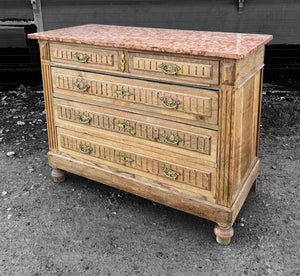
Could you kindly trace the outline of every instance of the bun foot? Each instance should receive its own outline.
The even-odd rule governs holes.
[[[229,244],[234,233],[233,229],[231,225],[219,224],[217,224],[214,229],[214,232],[216,236],[216,240],[219,244],[223,245],[227,245]]]
[[[57,168],[53,168],[51,172],[51,176],[54,182],[56,183],[60,183],[64,181],[65,181],[66,177],[66,171],[61,170]]]

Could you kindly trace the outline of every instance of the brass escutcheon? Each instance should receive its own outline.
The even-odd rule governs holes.
[[[122,161],[127,162],[132,162],[135,161],[131,158],[124,155],[120,155],[118,156]]]
[[[87,84],[85,84],[81,82],[75,82],[74,84],[76,87],[78,91],[83,92],[85,92],[91,87]]]
[[[162,169],[164,176],[166,176],[168,178],[175,180],[180,174],[177,172],[173,170],[168,168],[163,167],[160,169]]]
[[[175,100],[170,97],[169,98],[163,97],[159,99],[163,102],[163,106],[166,108],[173,109],[177,109],[177,108],[180,103],[178,100]]]
[[[177,72],[181,69],[178,65],[174,64],[162,64],[158,66],[162,69],[163,73],[170,75],[176,75]]]
[[[85,54],[80,53],[76,53],[75,52],[74,57],[77,62],[83,63],[87,63],[87,62],[89,58],[89,56]]]
[[[123,51],[121,54],[120,64],[121,62],[121,69],[123,73],[125,69],[125,62],[126,64],[125,55]]]
[[[179,142],[183,140],[177,136],[176,136],[172,134],[168,135],[170,134],[162,134],[163,139],[164,137],[164,142],[169,144],[178,145]]]
[[[132,130],[133,128],[133,127],[124,123],[119,123],[115,124],[120,128],[123,128],[125,130]]]
[[[92,150],[92,148],[86,145],[79,144],[79,148],[80,152],[86,154],[90,154]]]
[[[77,117],[80,123],[84,124],[88,124],[92,119],[91,117],[84,115],[79,115],[81,114],[77,115]]]

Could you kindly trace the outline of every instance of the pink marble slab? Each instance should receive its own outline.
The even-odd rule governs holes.
[[[28,35],[29,38],[36,39],[58,41],[102,46],[109,47],[115,47],[140,50],[147,50],[160,52],[195,55],[198,56],[219,57],[237,59],[243,59],[268,42],[273,38],[269,35],[213,32],[179,30],[169,29],[146,28],[119,26],[90,24],[85,25],[31,34]]]

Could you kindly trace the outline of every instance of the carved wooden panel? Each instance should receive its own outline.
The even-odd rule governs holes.
[[[250,80],[245,83],[242,87],[235,91],[234,104],[235,119],[233,127],[234,130],[233,135],[233,142],[231,152],[233,159],[230,175],[231,181],[233,184],[230,186],[232,199],[237,196],[238,187],[250,166],[257,156],[258,139],[259,123],[258,125],[259,118],[261,87],[261,72],[257,72]]]
[[[172,111],[176,115],[177,111],[204,116],[206,121],[217,123],[217,114],[218,96],[217,92],[200,89],[185,87],[176,87],[176,91],[172,85],[162,85],[158,87],[149,82],[144,81],[128,80],[121,79],[117,77],[106,76],[98,74],[86,73],[78,73],[73,71],[53,68],[52,72],[54,88],[62,89],[102,97],[117,99],[124,101],[158,107]]]
[[[100,49],[102,48],[87,47],[83,46],[74,44],[68,45],[63,44],[51,43],[50,46],[50,51],[51,61],[68,63],[76,65],[97,68],[106,68],[110,70],[118,70],[118,51],[114,50]]]
[[[179,81],[180,80],[193,81],[212,84],[218,84],[219,70],[219,61],[178,57],[164,55],[164,56],[129,52],[129,72],[135,73],[148,74],[153,74],[157,75],[162,78],[170,79]]]
[[[211,146],[212,140],[211,136],[198,134],[177,129],[164,127],[149,123],[126,118],[99,112],[95,112],[84,109],[76,108],[59,104],[56,105],[58,118],[64,120],[79,123],[77,124],[82,124],[88,128],[92,126],[93,127],[104,129],[136,137],[177,147],[199,152],[207,155],[211,155]],[[212,159],[215,160],[215,155]]]
[[[212,76],[212,65],[200,64],[189,63],[183,62],[176,62],[176,65],[180,68],[176,74],[176,75],[181,76],[188,76],[195,77],[206,78],[210,79]],[[166,61],[157,59],[145,58],[133,57],[132,59],[133,69],[147,71],[159,72],[163,72],[161,65],[166,63]],[[173,66],[174,68],[175,64],[175,62]],[[172,67],[170,68],[174,70]]]
[[[60,134],[60,146],[63,148],[59,150],[67,149],[81,154],[87,158],[90,156],[126,166],[135,169],[171,180],[200,188],[209,191],[211,190],[211,172],[207,172],[189,168],[166,162],[142,155],[105,145],[80,138],[64,134]]]
[[[56,152],[57,148],[57,136],[56,129],[54,125],[53,99],[52,92],[52,85],[51,70],[49,62],[49,43],[46,41],[40,41],[40,48],[41,64],[41,68],[43,79],[43,85],[45,102],[45,106],[47,122],[48,142],[50,151],[52,151]]]
[[[229,189],[229,183],[228,178],[229,174],[228,171],[230,164],[232,160],[230,155],[232,154],[231,149],[231,140],[232,114],[232,97],[234,97],[234,87],[227,85],[223,85],[220,91],[220,97],[219,130],[218,135],[218,155],[217,160],[218,164],[217,183],[218,203],[224,205],[228,205]]]

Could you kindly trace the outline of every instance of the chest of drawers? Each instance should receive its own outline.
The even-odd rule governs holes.
[[[52,176],[55,181],[64,181],[65,170],[213,221],[217,223],[214,232],[219,243],[228,244],[233,234],[233,224],[251,188],[255,188],[259,168],[258,149],[264,46],[272,37],[268,35],[234,34],[96,25],[86,25],[28,35],[32,38],[39,39],[49,143],[48,160],[53,169]]]

